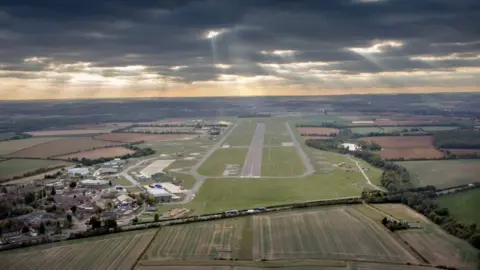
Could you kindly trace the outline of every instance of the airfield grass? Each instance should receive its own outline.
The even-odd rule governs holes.
[[[467,224],[471,224],[473,223],[480,224],[480,212],[477,207],[480,206],[480,189],[474,189],[472,190],[464,191],[439,197],[437,200],[440,206],[448,209],[451,216]]]
[[[406,168],[410,172],[413,182],[416,186],[421,186],[432,185],[438,188],[447,188],[456,186],[469,184],[477,181],[480,170],[480,160],[429,160],[427,161],[413,161],[395,162],[398,164]]]
[[[264,147],[263,151],[262,162],[261,175],[266,177],[271,176],[280,176],[284,177],[300,175],[304,173],[305,171],[304,165],[301,159],[298,155],[295,147]]]
[[[60,165],[67,165],[68,163],[61,161],[48,160],[26,159],[12,159],[8,160],[0,161],[0,178],[6,178],[14,176],[21,175],[24,173],[33,171],[40,168],[45,168],[52,167]]]
[[[123,177],[122,176],[118,176],[109,179],[115,187],[115,185],[129,186],[132,186],[132,183]]]
[[[273,118],[269,121],[265,122],[266,127],[265,131],[264,144],[266,146],[280,146],[285,142],[289,142],[293,141],[287,130],[285,125],[286,121],[285,118]]]
[[[248,119],[249,120],[243,120],[240,122],[238,124],[234,129],[229,135],[224,142],[224,144],[227,144],[231,146],[249,146],[253,137],[253,135],[255,132],[256,127],[257,123],[262,123],[261,119],[256,119],[252,120]]]
[[[243,166],[249,148],[222,148],[216,150],[201,166],[198,171],[199,174],[207,176],[222,176],[225,169],[225,164],[238,164],[240,171]]]
[[[194,177],[191,175],[184,173],[173,172],[169,172],[168,175],[174,177],[183,181],[183,188],[186,189],[191,189],[194,185],[196,181]]]
[[[214,213],[231,209],[246,209],[254,207],[258,207],[281,204],[302,202],[314,200],[331,199],[343,197],[360,196],[362,190],[367,186],[364,178],[360,174],[353,172],[347,172],[338,170],[329,175],[313,175],[302,178],[295,179],[289,178],[237,178],[239,179],[225,178],[207,179],[200,189],[197,195],[193,201],[183,206],[187,208],[194,209],[194,214]],[[165,205],[167,209],[173,205]]]

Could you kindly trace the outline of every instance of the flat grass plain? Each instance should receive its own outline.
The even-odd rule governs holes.
[[[0,270],[31,269],[41,270],[58,269],[96,269],[100,270],[111,269],[118,269],[127,270],[132,269],[141,253],[148,244],[154,235],[154,231],[148,231],[123,233],[91,238],[44,245],[25,249],[14,250],[11,252],[0,253],[0,258],[2,262],[0,265]]]
[[[480,173],[480,160],[473,160],[440,160],[418,161],[410,161],[398,162],[396,163],[406,168],[413,177],[414,183],[418,186],[432,185],[438,188],[445,188],[469,184],[478,181],[478,176]]]
[[[0,179],[7,178],[15,176],[19,176],[27,172],[30,172],[40,168],[48,168],[63,165],[67,165],[71,163],[61,161],[49,160],[24,159],[23,159],[8,159],[10,160],[0,161]]]
[[[201,166],[198,171],[201,175],[210,176],[222,176],[224,171],[227,164],[238,164],[240,169],[239,172],[240,173],[244,163],[248,150],[247,146],[244,148],[221,148],[216,150]]]
[[[305,168],[302,160],[298,155],[295,147],[264,147],[263,149],[261,173],[262,177],[275,176],[280,176],[284,177],[301,175],[305,172]]]
[[[480,224],[480,211],[477,209],[480,205],[480,189],[474,189],[451,194],[445,195],[438,198],[437,201],[441,207],[444,207],[448,209],[451,216],[467,224],[471,224],[473,223]]]

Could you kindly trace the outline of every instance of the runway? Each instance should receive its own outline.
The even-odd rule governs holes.
[[[260,177],[261,173],[262,160],[264,139],[265,131],[265,124],[261,123],[257,124],[255,132],[250,145],[242,171],[242,177]]]

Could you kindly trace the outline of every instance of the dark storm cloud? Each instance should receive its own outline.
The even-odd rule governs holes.
[[[186,82],[214,80],[220,73],[250,76],[271,74],[257,63],[320,62],[339,62],[329,68],[342,69],[347,73],[376,72],[463,66],[475,66],[476,62],[457,60],[433,65],[423,62],[410,60],[412,56],[429,54],[441,56],[456,53],[480,53],[480,43],[473,43],[480,40],[480,3],[474,0],[388,0],[372,2],[363,2],[355,0],[305,1],[269,0],[157,0],[110,0],[58,1],[54,0],[36,1],[5,0],[0,2],[0,63],[5,71],[39,71],[48,69],[48,63],[38,64],[24,63],[23,59],[29,57],[49,57],[60,63],[91,62],[98,67],[137,65],[147,66],[149,71],[163,75],[177,77]],[[403,48],[386,48],[372,60],[347,49],[354,47],[370,47],[374,40],[397,40],[403,42]],[[204,32],[213,29],[223,29],[227,30],[213,41],[202,39]],[[297,51],[293,56],[284,57],[260,53],[260,51],[293,50]],[[117,76],[120,72],[108,70],[101,73],[107,77]],[[230,64],[230,69],[215,68],[214,63]],[[182,69],[172,71],[171,66],[188,66]],[[452,44],[456,42],[473,44],[463,46]],[[453,43],[449,45],[434,45],[443,43]]]

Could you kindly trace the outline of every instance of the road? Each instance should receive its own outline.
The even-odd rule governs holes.
[[[369,185],[378,190],[379,190],[383,191],[384,190],[379,187],[373,184],[370,179],[365,173],[361,166],[360,167],[359,162],[353,159],[349,156],[347,156],[349,159],[356,163],[356,165],[360,171],[363,175]]]
[[[288,131],[296,148],[297,153],[301,158],[304,164],[306,171],[301,177],[303,177],[314,173],[315,171],[313,167],[309,158],[296,138],[290,126],[289,122],[286,122],[285,124]]]
[[[256,178],[260,177],[261,173],[262,158],[263,152],[263,147],[265,131],[265,123],[258,123],[250,145],[242,171],[241,176],[250,178],[254,177]]]
[[[185,198],[179,203],[184,204],[190,202],[198,191],[205,181],[207,177],[203,176],[198,173],[198,170],[203,163],[218,149],[222,146],[223,143],[226,139],[238,125],[238,123],[231,127],[215,145],[204,155],[202,157],[190,170],[189,174],[193,176],[196,180],[196,182],[192,188],[185,194]]]

